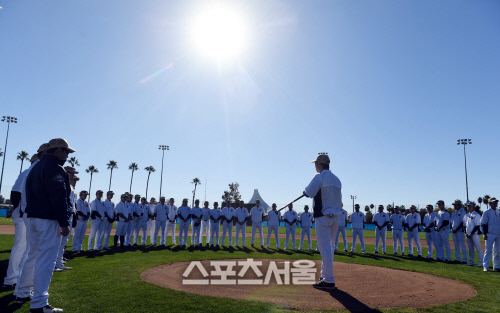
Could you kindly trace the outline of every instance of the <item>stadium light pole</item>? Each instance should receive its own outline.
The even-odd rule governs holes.
[[[10,123],[17,123],[18,119],[15,117],[7,116],[3,116],[1,121],[3,122],[7,122],[8,126],[6,138],[4,151],[3,158],[2,170],[0,178],[0,196],[1,194],[1,190],[3,179],[4,168],[6,155],[7,146],[9,131],[10,127]]]
[[[465,168],[466,187],[467,202],[469,202],[468,187],[467,168],[466,155],[466,151],[465,146],[469,144],[469,145],[472,144],[471,139],[461,139],[457,140],[457,145],[458,145],[462,144],[464,148],[464,152]]]
[[[165,150],[169,150],[169,146],[163,145],[159,145],[159,147],[158,149],[162,150],[162,165],[161,174],[160,191],[160,197],[161,199],[162,189],[162,184],[163,170],[164,158],[164,154]]]
[[[354,212],[355,203],[354,202],[356,201],[354,201],[357,197],[357,195],[353,195],[355,196],[351,195],[351,199],[353,200],[353,214]]]

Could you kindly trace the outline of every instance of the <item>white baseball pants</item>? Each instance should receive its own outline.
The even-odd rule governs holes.
[[[156,244],[157,242],[158,232],[160,231],[160,245],[164,245],[166,244],[165,231],[166,225],[166,221],[162,221],[156,220],[155,223],[155,228],[154,235],[153,244]]]
[[[279,230],[279,226],[277,225],[268,226],[270,225],[267,226],[268,231],[266,243],[266,247],[269,248],[269,245],[272,232],[274,232],[276,244],[277,249],[280,249]]]
[[[299,248],[301,251],[303,247],[304,238],[307,233],[308,249],[310,250],[312,249],[311,234],[311,227],[302,227],[301,230],[301,236]],[[337,232],[337,241],[338,239],[338,230]],[[335,248],[337,243],[336,241],[334,249]]]
[[[185,222],[181,219],[180,218],[179,225],[179,245],[186,245],[187,243],[187,237],[190,223],[189,222]]]
[[[286,230],[285,249],[289,249],[288,248],[289,237],[291,236],[292,244],[292,248],[295,249],[296,249],[296,236],[295,238],[296,232],[296,227],[294,226],[289,226],[287,223]]]
[[[22,217],[14,217],[13,220],[15,228],[15,233],[14,244],[11,250],[7,272],[4,281],[4,285],[10,285],[17,284],[17,280],[20,273],[20,263],[27,246],[26,227]]]
[[[259,223],[252,223],[252,233],[251,244],[254,244],[255,240],[256,230],[258,229],[260,239],[260,243],[262,247],[264,245],[263,228],[263,223],[261,222]],[[242,225],[246,227],[246,222],[245,225]]]
[[[15,296],[24,298],[29,296],[33,288],[33,281],[34,261],[30,264],[25,267],[26,262],[30,249],[29,230],[29,224],[31,219],[27,217],[26,212],[23,216],[23,221],[25,225],[26,237],[26,247],[19,265],[19,275],[17,279],[17,283],[13,295]]]
[[[102,222],[100,219],[94,219],[92,220],[91,221],[91,231],[88,240],[88,250],[92,250],[92,242],[95,238],[94,249],[96,249],[98,245],[98,241],[97,239],[98,235],[98,231],[101,226]]]
[[[323,216],[316,218],[316,234],[318,246],[322,258],[321,273],[321,277],[328,283],[335,283],[335,278],[333,273],[334,251],[334,247],[335,237],[337,233],[339,225],[339,217],[338,213],[333,215]]]
[[[229,246],[232,246],[232,236],[233,222],[228,223],[227,221],[224,221],[223,224],[222,244],[223,246],[225,243],[226,232],[228,232],[229,242]]]
[[[426,240],[428,248],[428,253],[427,257],[430,258],[432,258],[434,247],[437,253],[437,232],[434,230],[429,231],[431,232],[427,232],[425,233],[426,237]]]
[[[235,241],[235,245],[238,246],[239,246],[239,237],[241,231],[242,239],[242,246],[245,247],[246,243],[246,222],[242,225],[237,222],[236,223],[236,228]],[[253,239],[252,242],[253,244]]]
[[[468,263],[469,265],[473,265],[474,264],[475,254],[475,250],[477,250],[478,256],[478,266],[483,266],[483,256],[484,258],[482,246],[481,248],[480,235],[478,234],[474,234],[476,235],[472,235],[472,238],[467,238],[467,240],[469,251],[469,259]]]
[[[485,241],[485,252],[483,261],[483,265],[484,269],[489,269],[490,261],[493,252],[493,270],[500,269],[499,261],[500,261],[499,253],[500,249],[500,234],[495,234],[489,233],[487,234],[488,240]]]
[[[436,256],[437,259],[450,261],[451,259],[451,247],[449,242],[449,238],[450,228],[444,228],[437,232],[436,235],[437,239]],[[446,252],[446,260],[445,257],[445,250]]]
[[[380,238],[382,241],[382,250],[384,254],[386,251],[386,230],[379,230],[379,228],[377,226],[375,229],[376,242],[375,240],[375,252],[378,252],[379,248]]]
[[[176,223],[171,223],[167,221],[166,225],[165,238],[169,237],[168,236],[169,230],[171,230],[171,234],[172,242],[173,245],[176,245],[176,237],[175,233],[176,229]]]
[[[203,236],[206,236],[206,244],[208,244],[210,240],[210,220],[207,221],[203,220],[202,219],[201,224],[200,239],[200,243],[203,243]]]
[[[78,220],[73,233],[72,250],[73,252],[82,250],[83,242],[83,241],[87,227],[87,221],[82,221]]]
[[[353,239],[352,247],[351,248],[351,252],[355,252],[356,242],[357,242],[357,238],[359,238],[362,252],[365,252],[364,232],[364,230],[360,228],[354,228],[352,233]]]
[[[219,245],[219,240],[220,224],[219,222],[215,222],[211,221],[211,225],[210,244],[213,245]],[[216,237],[214,241],[214,236]]]
[[[338,245],[340,234],[342,234],[342,236],[344,243],[344,250],[347,250],[348,248],[348,246],[346,234],[346,227],[338,227],[338,228],[335,240],[335,250],[337,250],[338,246]]]
[[[405,250],[404,242],[403,237],[404,239],[404,231],[401,229],[394,229],[393,227],[392,231],[393,243],[394,253],[397,253],[398,249],[398,245],[401,253],[402,254],[404,254]]]
[[[452,233],[452,238],[454,243],[455,255],[455,260],[465,262],[467,262],[468,253],[467,253],[465,232],[461,231],[459,231],[455,233]],[[460,258],[460,254],[462,254],[462,259]]]
[[[413,243],[414,241],[417,247],[417,252],[420,257],[422,254],[422,247],[420,241],[419,233],[417,228],[415,228],[410,232],[411,231],[407,231],[407,234],[409,246],[409,254],[410,256],[413,255]]]

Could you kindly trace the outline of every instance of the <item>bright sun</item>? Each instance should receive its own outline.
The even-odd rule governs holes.
[[[192,30],[192,37],[197,49],[202,53],[219,61],[230,59],[238,56],[243,50],[245,46],[247,38],[246,26],[242,18],[228,8],[220,6],[216,6],[206,10],[195,19]]]

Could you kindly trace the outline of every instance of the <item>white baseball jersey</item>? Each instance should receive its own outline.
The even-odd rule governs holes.
[[[88,214],[90,210],[88,202],[83,200],[80,197],[77,202],[77,210],[78,212],[82,212],[84,215],[88,215]],[[78,215],[78,220],[81,221],[85,220],[84,219],[83,217],[79,216]]]
[[[130,219],[132,218],[134,210],[133,205],[131,202],[126,201],[125,204],[125,205],[127,208],[128,216],[126,216]]]
[[[128,218],[129,211],[127,206],[125,202],[120,201],[116,206],[116,209],[117,221],[123,222],[124,221],[122,217],[119,216],[120,212],[124,216]]]
[[[182,206],[178,208],[177,213],[178,216],[183,219],[189,219],[191,214],[191,208],[188,206]]]
[[[21,212],[25,212],[26,204],[27,204],[26,195],[26,181],[29,174],[31,170],[39,161],[39,159],[32,164],[31,165],[27,170],[23,171],[24,175],[21,181],[20,182],[19,190],[13,190],[21,193],[20,208]],[[13,215],[13,217],[17,217],[15,216]]]
[[[197,222],[201,219],[202,215],[202,209],[199,207],[193,207],[191,210],[191,214],[192,216],[195,220]]]
[[[211,209],[209,208],[202,208],[202,220],[205,221],[209,221],[210,219],[210,213]]]
[[[456,230],[459,226],[459,225],[463,223],[463,220],[466,214],[465,210],[461,209],[454,211],[451,214],[450,221],[452,229]],[[462,229],[458,230],[461,231]]]
[[[476,226],[481,226],[481,215],[478,213],[474,211],[474,212],[466,214],[464,217],[464,225],[466,228],[466,232],[467,234],[471,234],[473,230]],[[480,234],[480,229],[479,227],[479,231],[474,234]]]
[[[234,216],[235,212],[234,208],[230,207],[224,207],[222,210],[222,214],[226,219],[231,220]]]
[[[305,189],[305,194],[309,197],[314,198],[313,203],[313,207],[314,215],[318,216],[316,212],[320,212],[324,215],[329,214],[339,214],[342,207],[341,183],[337,176],[336,176],[329,170],[323,170],[322,172],[315,175],[309,185]]]
[[[438,216],[437,225],[438,229],[442,225],[444,221],[450,221],[450,215],[448,211],[444,210],[440,210],[437,214]],[[448,225],[445,226],[441,229],[446,229],[450,227],[449,223]]]
[[[414,226],[414,225],[421,224],[421,218],[419,213],[415,213],[411,214],[411,213],[406,216],[406,222],[410,228]]]
[[[217,220],[221,215],[222,213],[221,209],[217,208],[216,210],[215,208],[210,210],[210,215],[213,219]]]
[[[301,223],[301,227],[303,228],[308,227],[312,227],[313,219],[313,214],[310,212],[304,212],[300,214],[299,220]]]
[[[281,217],[281,212],[276,211],[274,210],[270,210],[268,214],[268,226],[279,226],[280,221]]]
[[[355,212],[351,214],[351,220],[352,228],[355,229],[363,229],[363,224],[366,223],[366,218],[364,213],[360,212]]]
[[[140,217],[140,221],[145,222],[147,222],[151,213],[150,208],[148,204],[142,205],[144,204],[139,204],[139,206],[140,214],[139,212]]]
[[[234,215],[236,218],[238,223],[243,223],[249,215],[249,214],[247,209],[243,207],[244,208],[237,208],[234,213]]]
[[[403,229],[403,225],[405,222],[405,218],[402,214],[398,213],[397,214],[393,214],[390,218],[391,223],[392,223],[394,231],[395,230],[401,230]]]
[[[155,210],[156,218],[157,221],[167,221],[167,219],[168,209],[166,204],[163,204],[159,203],[159,204],[155,206]]]
[[[172,205],[173,206],[168,205],[167,207],[168,211],[168,220],[172,223],[176,223],[177,211],[177,207]]]
[[[490,233],[500,235],[500,213],[498,209],[495,210],[491,208],[490,208],[484,212],[481,219],[481,224],[484,224],[488,226],[488,233]]]
[[[340,210],[339,223],[339,227],[343,228],[346,227],[346,222],[348,218],[348,212],[343,209]]]
[[[436,212],[430,212],[432,213],[427,213],[424,217],[424,226],[428,228],[430,227],[432,228],[437,221],[438,220],[438,216]]]
[[[390,222],[389,216],[387,213],[383,212],[375,214],[373,221],[376,222],[380,226],[386,223],[386,222]],[[382,231],[387,230],[387,226],[385,226],[381,229]]]
[[[298,219],[298,213],[293,210],[291,211],[289,210],[285,212],[283,216],[283,219],[289,222],[291,222]],[[296,222],[295,222],[290,225],[292,226],[296,226]],[[289,224],[287,222],[286,226],[290,226]]]
[[[252,208],[250,212],[252,223],[259,223],[263,221],[263,218],[266,214],[264,208],[263,208],[259,206],[256,206]]]
[[[105,207],[108,217],[113,219],[115,214],[115,204],[111,201],[107,199],[104,202]]]

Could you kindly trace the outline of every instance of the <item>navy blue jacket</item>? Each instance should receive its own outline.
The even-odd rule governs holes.
[[[60,227],[64,227],[69,226],[69,218],[71,215],[71,205],[69,199],[70,191],[69,178],[64,169],[59,163],[60,161],[55,155],[45,154],[40,161],[33,167],[28,176],[26,182],[26,198],[27,204],[25,210],[29,218],[36,218],[53,220],[57,220]]]

